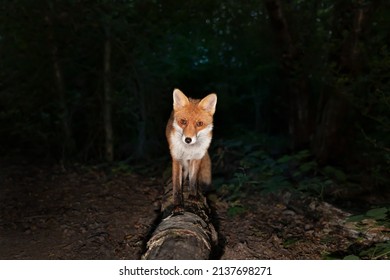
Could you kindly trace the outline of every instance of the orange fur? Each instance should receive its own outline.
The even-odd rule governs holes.
[[[172,177],[174,204],[174,212],[178,213],[183,211],[183,197],[182,186],[185,179],[189,176],[190,197],[196,198],[198,195],[198,185],[204,185],[209,186],[211,183],[211,161],[207,151],[212,138],[213,120],[217,99],[216,94],[210,94],[201,100],[193,99],[186,97],[180,90],[175,89],[173,93],[173,110],[170,118],[167,123],[166,134],[172,158]]]

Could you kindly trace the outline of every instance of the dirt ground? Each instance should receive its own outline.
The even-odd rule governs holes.
[[[145,247],[146,240],[154,224],[158,222],[160,201],[163,185],[161,178],[146,178],[132,173],[114,172],[109,175],[101,168],[80,166],[76,165],[65,168],[55,165],[38,165],[21,162],[17,164],[0,163],[0,259],[139,259]],[[328,204],[315,199],[298,197],[289,193],[264,195],[260,193],[253,193],[241,202],[244,211],[232,215],[229,211],[229,205],[218,193],[210,196],[210,201],[215,211],[214,223],[219,235],[219,246],[215,251],[213,257],[219,259],[323,259],[333,255],[341,257],[348,254],[348,250],[362,240],[362,236],[345,226],[346,213]]]

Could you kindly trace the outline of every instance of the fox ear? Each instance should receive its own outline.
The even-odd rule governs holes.
[[[217,100],[217,96],[215,93],[211,93],[213,94],[210,94],[204,98],[199,102],[199,106],[212,115],[215,113]]]
[[[176,110],[180,109],[189,104],[189,100],[185,94],[181,91],[178,89],[174,89],[173,94],[173,106],[174,110]]]

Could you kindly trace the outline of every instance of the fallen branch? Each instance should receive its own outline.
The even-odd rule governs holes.
[[[185,200],[184,211],[183,215],[172,215],[171,210],[173,207],[172,184],[168,184],[162,200],[161,212],[163,218],[152,234],[147,243],[146,250],[141,259],[189,259],[200,260],[209,259],[214,247],[218,244],[217,234],[214,227],[211,222],[210,215],[211,212],[204,196],[200,195],[200,199],[196,201],[188,200],[188,193],[184,193]]]

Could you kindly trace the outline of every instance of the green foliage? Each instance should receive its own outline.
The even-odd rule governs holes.
[[[377,220],[382,220],[386,218],[388,213],[390,213],[388,208],[382,207],[383,208],[378,208],[372,209],[366,212],[367,217],[369,217],[373,218]]]
[[[353,255],[348,255],[343,258],[345,260],[359,260],[361,259],[357,256]]]
[[[347,178],[346,174],[341,170],[331,166],[325,166],[322,170],[323,174],[330,178],[333,178],[339,182],[346,182]]]
[[[278,191],[282,189],[286,189],[292,191],[299,191],[314,194],[321,197],[325,188],[333,184],[334,182],[330,177],[321,175],[321,168],[319,168],[317,163],[313,158],[313,157],[308,150],[303,150],[294,154],[285,155],[275,160],[275,165],[272,164],[269,168],[278,171],[275,177],[271,177],[265,182],[264,191]]]
[[[369,210],[364,214],[350,216],[348,219],[349,222],[360,222],[364,220],[365,219],[373,219],[381,223],[385,222],[389,227],[390,225],[390,208],[386,207],[382,207],[378,208],[374,208]]]
[[[363,250],[357,254],[353,254],[345,256],[343,259],[346,260],[359,260],[364,259],[369,260],[384,259],[389,259],[390,257],[390,241],[385,242],[377,243]]]
[[[383,207],[373,208],[369,210],[362,214],[351,216],[346,221],[356,223],[357,227],[357,230],[363,231],[370,230],[375,230],[377,227],[379,231],[384,228],[390,228],[390,207]],[[345,257],[344,260],[348,257],[353,257],[357,259],[390,259],[390,241],[386,241],[388,242],[377,243],[370,246],[362,249],[357,252],[353,255]]]
[[[366,250],[362,251],[359,255],[360,257],[370,259],[389,259],[390,257],[390,241],[389,241],[382,243],[378,243],[376,244],[372,247]]]
[[[322,198],[326,189],[337,184],[344,185],[349,177],[340,169],[332,166],[320,167],[308,150],[303,150],[296,153],[283,154],[279,156],[271,156],[268,150],[273,148],[274,138],[270,138],[265,135],[254,137],[252,134],[244,135],[239,139],[218,142],[216,146],[223,146],[225,151],[214,161],[217,162],[216,171],[219,174],[221,166],[235,168],[231,176],[222,180],[217,178],[214,183],[218,186],[219,190],[223,197],[229,201],[236,201],[244,197],[254,191],[268,193],[272,192],[276,193],[281,191],[300,192],[315,195]]]
[[[237,201],[233,202],[235,203],[230,204],[227,212],[230,217],[233,217],[244,213],[247,210]]]

